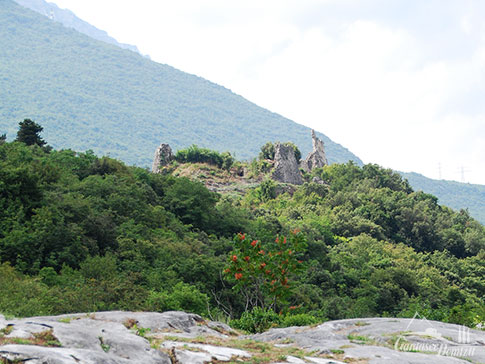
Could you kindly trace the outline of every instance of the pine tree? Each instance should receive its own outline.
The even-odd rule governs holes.
[[[37,145],[41,147],[45,146],[46,142],[41,138],[39,134],[43,131],[43,127],[33,121],[29,119],[25,119],[24,121],[19,123],[19,129],[17,135],[16,141],[24,143],[27,145]]]

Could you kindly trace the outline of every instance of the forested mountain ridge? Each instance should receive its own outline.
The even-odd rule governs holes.
[[[10,0],[4,0],[0,9],[0,45],[4,51],[1,57],[0,77],[4,93],[0,102],[0,128],[12,139],[18,122],[28,117],[42,124],[47,138],[55,148],[92,149],[97,155],[109,154],[128,163],[143,166],[150,166],[154,151],[161,141],[168,142],[175,150],[194,144],[222,151],[231,151],[241,160],[256,156],[260,145],[269,140],[294,141],[306,154],[311,147],[307,142],[310,129],[260,107],[227,89],[196,76],[185,73],[166,65],[153,62],[135,53],[95,40],[18,5]],[[326,143],[328,157],[331,162],[344,162],[351,160],[361,163],[360,159],[322,134],[318,134]]]
[[[256,157],[260,146],[267,141],[292,141],[298,145],[304,155],[310,150],[309,129],[253,104],[228,90],[203,79],[154,62],[115,46],[94,40],[45,17],[22,7],[10,0],[3,0],[0,9],[0,45],[3,50],[0,56],[0,80],[2,88],[0,103],[0,135],[6,133],[10,141],[15,135],[18,122],[28,117],[44,125],[46,137],[55,148],[72,148],[79,151],[92,150],[99,155],[108,155],[139,166],[149,166],[156,148],[160,142],[167,142],[176,150],[194,143],[200,146],[230,152],[241,160]],[[465,184],[432,180],[414,175],[406,175],[414,188],[435,194],[442,203],[456,209],[468,208],[471,214],[485,223],[485,198],[478,188],[470,188]],[[361,159],[319,133],[325,144],[329,163],[352,160],[361,165]],[[40,0],[19,0],[19,2],[42,8],[47,4]]]

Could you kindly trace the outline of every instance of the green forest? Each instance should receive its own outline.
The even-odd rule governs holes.
[[[159,174],[152,174],[146,169],[127,165],[115,159],[97,156],[91,151],[80,153],[70,150],[55,150],[45,144],[35,123],[24,121],[14,142],[0,140],[0,312],[7,315],[26,316],[109,310],[185,310],[230,323],[245,330],[255,332],[273,325],[299,325],[344,318],[380,316],[412,317],[416,311],[427,318],[473,326],[485,320],[485,228],[464,210],[457,212],[438,204],[435,196],[413,190],[399,174],[375,165],[335,164],[312,171],[301,186],[280,185],[267,178],[266,160],[254,160],[251,166],[232,160],[222,164],[221,173],[238,173],[241,167],[251,169],[262,181],[240,193],[221,194],[208,190],[202,182],[169,173],[182,163],[190,165],[194,150],[179,153],[184,159]],[[205,151],[216,162],[218,154]],[[325,183],[311,182],[316,176]]]

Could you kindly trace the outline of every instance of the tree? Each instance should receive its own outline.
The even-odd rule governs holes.
[[[275,243],[265,242],[254,240],[241,233],[237,234],[234,239],[234,247],[229,256],[229,261],[224,272],[226,279],[234,284],[233,289],[242,294],[245,302],[245,311],[258,307],[264,309],[275,309],[280,308],[287,303],[287,299],[296,285],[296,277],[305,270],[302,259],[307,250],[306,239],[299,230],[293,230],[288,238],[277,236]]]
[[[263,147],[262,145],[261,150],[259,154],[259,159],[262,160],[267,159],[274,160],[275,154],[275,148],[273,143],[272,142],[267,142]]]
[[[0,134],[0,145],[5,143],[6,141],[6,134],[2,134],[1,136]]]
[[[275,146],[276,145],[271,142],[267,142],[266,144],[261,147],[261,150],[259,154],[259,159],[262,160],[268,159],[270,160],[274,160],[275,156]],[[282,144],[289,147],[292,147],[295,153],[295,158],[298,162],[301,158],[301,153],[297,146],[294,143],[290,142],[286,142]]]
[[[16,141],[21,142],[27,145],[37,145],[41,147],[45,147],[46,143],[40,136],[39,134],[43,131],[43,127],[36,123],[30,119],[23,119],[25,120],[19,123],[19,129],[17,135]]]

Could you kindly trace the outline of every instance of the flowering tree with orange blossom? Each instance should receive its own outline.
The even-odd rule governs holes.
[[[241,233],[237,234],[234,239],[234,248],[230,254],[224,273],[226,279],[234,284],[233,288],[244,296],[245,303],[246,310],[258,307],[265,309],[273,309],[285,303],[294,286],[293,278],[304,269],[302,258],[308,246],[303,235],[299,230],[293,230],[289,236],[277,236],[274,242],[262,242],[251,238]]]

